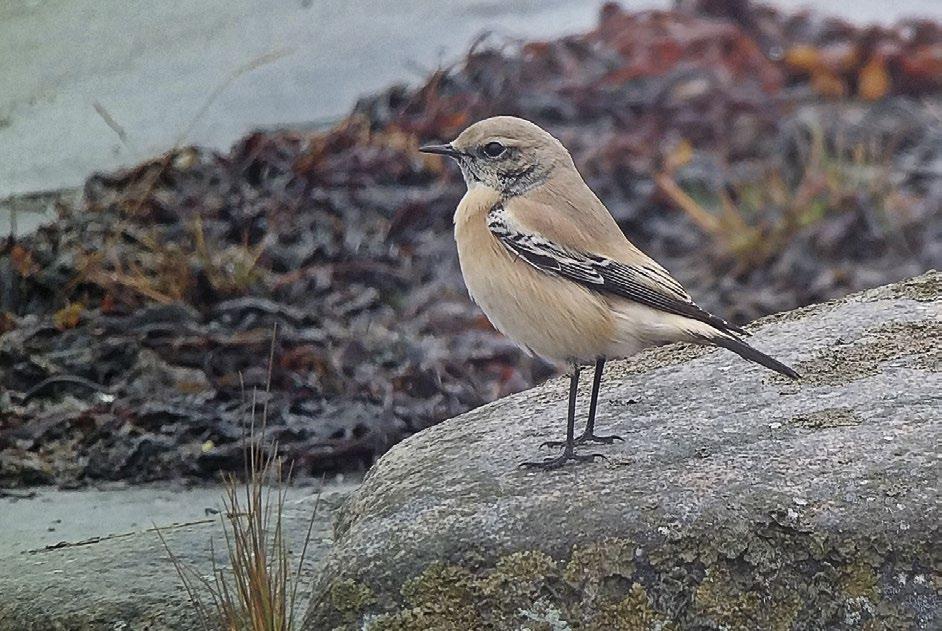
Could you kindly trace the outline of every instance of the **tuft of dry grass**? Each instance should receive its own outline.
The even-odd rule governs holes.
[[[79,262],[79,273],[67,290],[67,296],[79,284],[89,283],[98,286],[106,294],[115,297],[122,303],[137,304],[143,299],[163,304],[178,302],[198,303],[197,290],[197,269],[201,270],[215,292],[224,297],[235,297],[248,294],[260,282],[264,280],[265,272],[259,263],[266,245],[223,245],[206,238],[201,217],[196,217],[189,226],[190,230],[186,237],[174,243],[161,242],[154,236],[141,231],[130,232],[128,227],[120,222],[115,226],[103,249],[86,254]],[[132,250],[118,245],[122,239],[133,239],[138,246]]]
[[[265,444],[264,439],[267,416],[267,401],[262,407],[260,424],[256,425],[257,397],[253,394],[250,416],[250,429],[245,441],[245,464],[242,481],[230,474],[225,477],[224,510],[220,518],[225,540],[226,568],[216,562],[216,550],[211,540],[212,576],[206,577],[180,559],[171,549],[159,528],[155,528],[194,609],[204,631],[291,631],[296,628],[295,614],[302,570],[319,504],[318,495],[300,552],[293,568],[290,547],[285,535],[284,512],[290,471],[286,472],[275,444]],[[270,357],[267,392],[270,388],[275,338],[273,334]]]
[[[205,239],[201,218],[197,216],[191,228],[190,235],[179,243],[164,243],[154,236],[132,229],[132,223],[121,221],[114,225],[105,247],[100,251],[86,253],[79,265],[80,271],[65,290],[69,296],[78,284],[87,283],[99,286],[105,293],[126,303],[135,304],[142,299],[164,304],[180,301],[192,302],[196,276],[192,262],[200,263],[214,289],[224,296],[245,295],[260,277],[258,262],[264,250],[264,246],[219,246]],[[172,166],[180,166],[196,160],[194,152],[182,144],[224,91],[244,75],[287,56],[292,50],[282,48],[257,56],[233,70],[210,92],[179,135],[173,147],[142,169],[140,180],[135,183],[136,195],[129,195],[122,205],[123,212],[129,217],[140,216],[148,200],[152,199],[160,180]],[[128,133],[103,105],[94,100],[93,108],[127,148],[132,149]],[[125,240],[135,241],[138,246],[132,260],[126,260],[128,249],[117,246]]]
[[[192,226],[193,240],[196,255],[214,289],[224,295],[240,295],[246,293],[259,280],[261,273],[258,263],[265,249],[264,242],[254,247],[248,245],[230,246],[213,249],[205,238],[201,217],[196,217]]]
[[[685,190],[675,178],[674,168],[666,168],[656,176],[655,181],[663,195],[688,216],[702,231],[710,236],[721,255],[733,261],[737,270],[746,270],[766,263],[784,250],[800,232],[835,214],[861,209],[887,232],[893,232],[896,219],[905,216],[913,201],[900,192],[893,177],[892,150],[872,143],[845,144],[839,139],[828,139],[820,128],[811,128],[797,178],[787,174],[781,165],[771,165],[755,180],[719,187],[715,190]]]

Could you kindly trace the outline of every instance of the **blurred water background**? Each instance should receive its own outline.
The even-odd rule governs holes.
[[[432,0],[283,0],[264,2],[245,0],[167,0],[155,3],[93,0],[0,0],[0,193],[0,197],[79,186],[90,173],[135,164],[182,141],[224,150],[250,129],[289,125],[311,126],[336,120],[348,111],[358,97],[399,81],[418,82],[437,66],[457,60],[482,32],[533,39],[587,30],[597,23],[600,0],[475,0],[459,2]],[[942,18],[942,3],[937,0],[907,0],[891,3],[875,0],[804,2],[800,0],[777,0],[773,5],[790,9],[813,4],[814,10],[859,23],[888,23],[911,16]],[[666,0],[633,0],[622,5],[632,10],[670,7]],[[26,214],[20,217],[18,231],[28,232],[43,216]],[[0,209],[0,233],[9,229],[9,209]],[[222,92],[207,105],[208,99],[217,88]]]

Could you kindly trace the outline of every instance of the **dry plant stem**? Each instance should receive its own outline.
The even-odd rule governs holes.
[[[847,198],[864,192],[874,203],[862,205],[858,210],[875,231],[881,231],[884,237],[893,241],[901,251],[910,252],[911,248],[901,233],[888,218],[887,201],[894,194],[891,166],[893,151],[870,142],[849,145],[843,134],[839,133],[830,141],[821,125],[811,125],[808,140],[800,149],[802,168],[798,181],[790,185],[779,170],[769,170],[761,180],[741,185],[743,189],[720,186],[712,203],[701,203],[681,188],[669,168],[654,177],[659,189],[670,202],[684,213],[702,230],[714,239],[722,252],[734,263],[730,275],[738,276],[764,264],[787,247],[805,227],[822,219],[829,213],[843,212]],[[771,213],[773,220],[764,222],[756,217],[769,217],[768,206],[780,210],[780,214]]]
[[[720,228],[718,220],[701,206],[680,187],[672,176],[667,173],[663,172],[655,175],[655,181],[659,188],[669,199],[689,216],[703,230],[711,234],[717,234]]]
[[[169,545],[162,531],[157,525],[153,523],[153,529],[157,534],[187,594],[188,599],[197,615],[201,626],[205,631],[209,631],[214,627],[210,625],[209,609],[203,602],[199,594],[197,583],[206,583],[205,579],[199,576],[193,569],[186,566]],[[215,573],[215,560],[213,560],[214,575]],[[210,591],[215,601],[215,595],[210,589]]]
[[[214,545],[210,542],[212,558],[212,581],[200,576],[173,553],[162,532],[157,531],[203,628],[227,631],[293,631],[299,583],[320,499],[317,495],[295,570],[290,569],[290,551],[285,535],[283,518],[287,493],[286,480],[290,479],[291,471],[285,473],[275,444],[266,445],[263,440],[267,423],[268,398],[263,405],[260,424],[256,427],[257,392],[253,390],[248,434],[243,434],[245,449],[244,481],[240,482],[234,476],[228,475],[223,499],[225,511],[221,517],[229,569],[217,566]],[[265,393],[270,392],[277,332],[275,328],[272,337]],[[208,592],[211,605],[200,594]]]
[[[96,100],[92,102],[92,106],[108,127],[114,132],[125,147],[132,150],[132,148],[129,143],[129,139],[125,129],[117,122],[107,109]]]
[[[275,61],[289,54],[291,50],[279,50],[260,55],[232,72],[210,93],[178,137],[174,146],[165,153],[158,168],[149,179],[143,195],[137,199],[131,214],[137,214],[147,199],[151,197],[158,181],[170,165],[174,156],[200,119],[204,116],[214,102],[233,82],[243,75],[262,66]]]

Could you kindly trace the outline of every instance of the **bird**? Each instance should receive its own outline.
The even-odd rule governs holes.
[[[549,470],[605,456],[577,453],[576,447],[589,443],[610,444],[621,437],[595,434],[595,418],[604,366],[607,360],[628,358],[649,347],[677,341],[721,347],[795,380],[798,372],[745,343],[746,330],[702,309],[666,269],[630,242],[604,204],[584,181],[567,149],[558,139],[528,119],[497,115],[472,124],[448,144],[422,146],[418,151],[446,156],[456,160],[467,188],[454,213],[454,233],[461,272],[470,296],[497,329],[532,354],[568,364],[570,377],[566,438],[542,444],[562,448],[559,455],[520,465]],[[576,398],[581,368],[595,365],[587,422],[583,433],[575,437]]]

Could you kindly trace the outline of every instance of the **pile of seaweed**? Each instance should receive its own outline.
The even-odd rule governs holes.
[[[628,12],[606,4],[593,31],[552,41],[520,42],[482,38],[458,65],[435,72],[418,88],[399,86],[361,101],[344,121],[327,131],[279,131],[250,134],[225,154],[192,147],[179,148],[130,170],[89,178],[81,204],[61,204],[57,221],[26,240],[8,240],[0,254],[0,486],[111,480],[197,479],[240,469],[245,424],[265,409],[265,432],[300,473],[363,468],[401,437],[544,379],[557,367],[524,354],[492,329],[464,292],[451,237],[451,214],[464,189],[456,168],[415,150],[424,142],[449,140],[471,122],[497,113],[523,116],[545,126],[568,146],[586,178],[636,243],[671,269],[703,306],[739,322],[919,273],[942,262],[942,25],[922,21],[866,28],[804,14],[789,15],[743,1],[705,0],[667,11]]]

